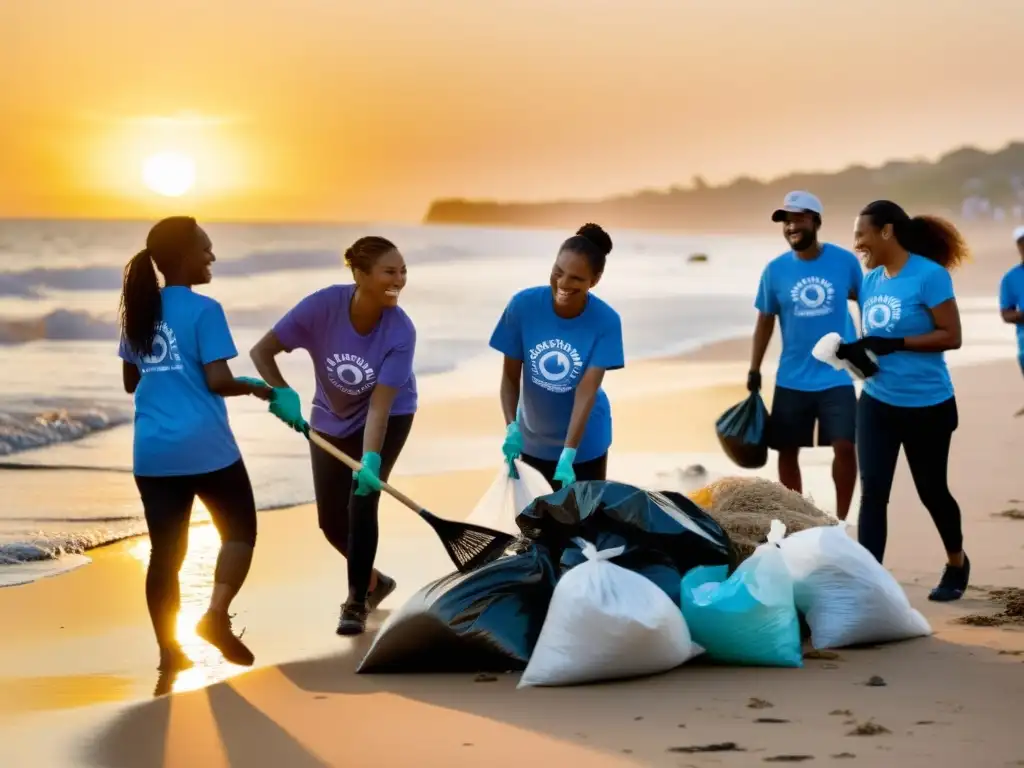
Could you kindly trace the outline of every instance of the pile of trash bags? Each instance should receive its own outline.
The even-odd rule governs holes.
[[[899,583],[846,531],[845,524],[811,527],[786,536],[786,524],[775,519],[764,541],[747,557],[741,558],[724,528],[694,501],[678,493],[649,491],[615,481],[583,481],[534,498],[512,518],[522,538],[516,550],[468,574],[452,573],[425,586],[386,621],[357,669],[359,673],[414,672],[522,672],[518,687],[582,684],[666,672],[696,658],[719,664],[802,667],[801,619],[810,627],[810,643],[817,649],[898,640],[931,634],[927,620],[910,605]]]

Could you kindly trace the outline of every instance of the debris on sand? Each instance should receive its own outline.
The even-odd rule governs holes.
[[[760,718],[755,718],[754,723],[771,724],[785,724],[791,722],[786,719],[766,717]]]
[[[769,701],[754,697],[751,697],[748,702],[747,707],[753,709],[761,709],[772,708],[774,705]]]
[[[830,756],[833,759],[852,759],[856,757],[855,753],[845,752],[834,754]]]
[[[887,686],[887,682],[881,677],[877,675],[873,675],[863,684],[869,687],[883,687]]]
[[[867,722],[859,724],[852,730],[846,734],[849,736],[874,736],[892,733],[889,729],[869,719]]]
[[[484,673],[480,673],[474,678],[474,682],[478,683],[489,682],[495,682],[499,679],[494,675]]]
[[[796,763],[815,759],[813,755],[797,755],[781,755],[765,757],[762,762],[773,763]]]
[[[1024,520],[1024,510],[1015,507],[1013,508],[1009,508],[993,515],[995,517],[999,517],[1014,520]]]
[[[956,619],[955,623],[972,626],[993,627],[1012,625],[1024,625],[1024,589],[1015,588],[994,589],[988,592],[988,599],[1000,606],[1001,610],[994,614],[971,614]]]
[[[778,483],[766,479],[754,477],[727,476],[714,481],[688,496],[707,511],[725,531],[733,542],[740,561],[749,557],[757,546],[765,542],[772,519],[778,519],[785,523],[787,535],[813,527],[837,524],[837,519],[817,508],[810,500]]]
[[[837,709],[830,712],[829,713],[830,716],[842,716],[849,717],[853,716],[853,712],[848,709]]]
[[[672,753],[689,754],[706,753],[729,752],[746,752],[745,748],[740,747],[734,742],[723,742],[714,744],[678,747],[669,747],[666,751]]]

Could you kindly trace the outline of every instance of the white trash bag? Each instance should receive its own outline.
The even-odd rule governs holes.
[[[646,577],[612,563],[610,559],[622,554],[624,546],[598,551],[592,543],[577,539],[586,561],[572,568],[557,582],[539,638],[517,687],[570,685],[646,675],[669,671],[704,651],[693,643],[680,609],[664,591]]]
[[[838,332],[830,332],[819,339],[812,349],[811,353],[814,358],[829,365],[836,370],[847,371],[855,378],[862,381],[866,378],[863,371],[848,360],[840,360],[837,356],[838,347],[844,341]],[[877,366],[878,360],[876,355],[870,351],[865,352],[869,361]]]
[[[515,522],[516,516],[539,496],[550,494],[553,490],[549,483],[539,471],[519,460],[515,460],[513,464],[519,476],[515,478],[510,477],[508,466],[504,461],[495,480],[482,497],[468,517],[467,522],[480,525],[511,534],[516,534],[520,532]]]
[[[926,618],[911,606],[905,592],[890,572],[864,547],[848,535],[846,522],[837,525],[811,528],[790,535],[779,542],[781,552],[795,583],[795,603],[810,627],[812,644],[815,649],[835,648],[859,644],[888,642],[930,635],[933,631]]]

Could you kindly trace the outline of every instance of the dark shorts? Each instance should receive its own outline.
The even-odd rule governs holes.
[[[776,450],[809,447],[813,447],[815,423],[818,427],[817,446],[829,446],[835,441],[855,442],[856,430],[857,398],[854,386],[836,387],[824,390],[807,392],[776,386],[770,415],[769,438],[770,446]]]

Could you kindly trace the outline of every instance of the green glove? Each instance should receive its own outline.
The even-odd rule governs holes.
[[[507,462],[511,462],[520,457],[523,449],[523,441],[518,423],[514,421],[507,426],[505,439],[502,445],[502,451]]]
[[[557,463],[553,479],[561,483],[563,488],[574,483],[576,479],[573,463],[576,455],[576,449],[564,447]]]
[[[290,387],[279,387],[272,390],[269,409],[272,414],[297,431],[304,433],[308,433],[308,425],[303,417],[301,403],[298,393]]]
[[[245,376],[239,376],[234,378],[238,381],[248,384],[253,387],[267,387],[267,384],[261,379],[253,377]]]
[[[375,452],[365,452],[361,459],[362,469],[353,472],[353,479],[357,485],[354,495],[361,496],[366,496],[381,490],[381,482],[379,476],[381,465],[381,456]]]

